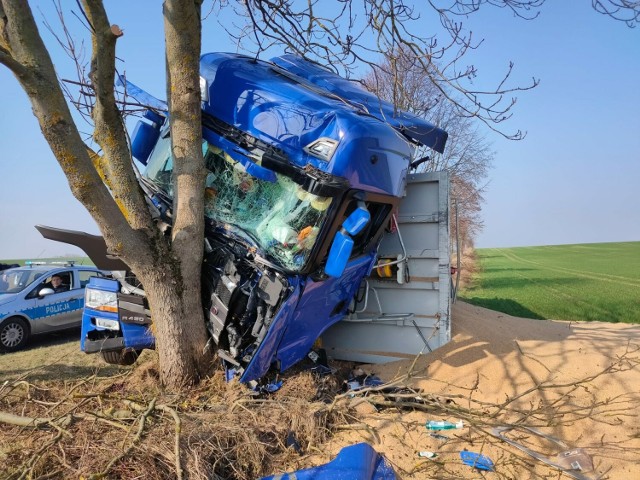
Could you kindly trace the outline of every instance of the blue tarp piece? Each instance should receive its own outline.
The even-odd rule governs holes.
[[[460,456],[464,464],[480,470],[493,471],[493,467],[494,465],[491,459],[484,455],[477,453],[464,450],[460,452]]]
[[[262,480],[386,480],[396,480],[395,473],[383,456],[379,454],[369,445],[365,443],[359,443],[342,449],[334,460],[324,465],[290,473],[278,474],[260,479]]]

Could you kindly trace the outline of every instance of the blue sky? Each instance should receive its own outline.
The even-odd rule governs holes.
[[[505,125],[506,131],[527,130],[526,140],[510,142],[493,133],[487,136],[497,154],[485,196],[483,211],[485,229],[476,241],[478,247],[494,247],[640,240],[640,28],[631,29],[592,10],[589,1],[547,2],[536,21],[517,20],[507,11],[489,7],[463,21],[476,37],[486,41],[468,60],[479,68],[478,86],[498,77],[510,60],[515,61],[515,78],[523,83],[534,76],[542,81],[537,89],[519,95],[514,117]],[[24,93],[10,73],[0,65],[0,153],[0,258],[31,258],[79,252],[72,247],[42,239],[33,226],[38,223],[99,233],[91,218],[69,192],[68,184],[41,134]],[[118,56],[126,61],[120,67],[133,82],[164,98],[164,40],[160,2],[107,2],[111,22],[120,25],[126,34],[118,42]],[[203,51],[236,51],[236,47],[212,15],[204,23]],[[52,55],[62,77],[69,77],[66,58],[58,47],[52,44]],[[49,1],[30,2],[42,12],[35,11],[37,21],[42,24],[42,14],[55,24]],[[50,35],[41,26],[41,32],[49,43]],[[425,17],[421,20],[425,26],[435,22]],[[71,18],[70,25],[75,30],[78,22]]]

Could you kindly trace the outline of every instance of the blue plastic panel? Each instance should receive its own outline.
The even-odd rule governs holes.
[[[285,370],[299,361],[307,355],[316,339],[330,326],[343,318],[349,303],[354,296],[362,278],[369,269],[374,256],[372,253],[350,261],[342,276],[338,278],[329,278],[317,281],[307,280],[302,295],[294,313],[288,322],[286,330],[278,348],[277,356],[281,363],[281,370]]]
[[[137,100],[140,104],[162,112],[168,112],[168,106],[166,102],[155,97],[134,84],[125,79],[123,76],[119,75],[116,83],[118,86],[125,87],[127,94]]]
[[[243,374],[240,381],[245,382],[258,379],[265,374],[275,359],[276,351],[286,327],[290,323],[295,311],[296,306],[300,297],[300,285],[297,277],[290,277],[288,280],[290,286],[294,288],[290,296],[286,299],[273,320],[266,335]],[[303,356],[308,353],[304,351]]]
[[[355,210],[354,210],[344,222],[343,227],[349,234],[353,236],[358,234],[366,225],[370,221],[371,217],[366,207],[359,207]]]
[[[158,139],[160,132],[159,128],[139,120],[132,135],[131,150],[132,156],[146,166],[150,154],[154,147]]]
[[[154,348],[155,344],[155,339],[147,325],[129,324],[120,322],[120,331],[124,339],[125,347],[135,349]],[[118,313],[107,312],[84,308],[82,317],[81,332],[81,350],[84,350],[84,345],[88,332],[96,330],[106,330],[95,326],[91,321],[92,318],[98,317],[118,321]],[[89,281],[88,288],[105,291],[118,292],[121,286],[118,281],[111,279],[96,277],[91,277]]]
[[[336,458],[327,464],[290,473],[279,474],[263,478],[260,480],[395,480],[396,476],[392,468],[382,455],[378,454],[371,446],[365,443],[359,443],[342,449]]]

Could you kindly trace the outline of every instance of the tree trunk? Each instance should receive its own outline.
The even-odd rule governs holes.
[[[167,382],[179,381],[180,370],[194,372],[197,376],[207,371],[211,355],[203,353],[208,340],[201,300],[201,276],[204,242],[204,185],[206,173],[202,151],[201,98],[200,91],[200,58],[201,36],[200,0],[166,0],[163,6],[165,29],[167,76],[167,96],[169,104],[173,162],[174,203],[173,207],[172,250],[175,259],[172,263],[177,282],[173,287],[180,301],[175,303],[166,301],[161,305],[156,303],[156,309],[163,308],[161,317],[173,319],[158,326],[159,349],[163,378]]]
[[[171,273],[171,263],[160,259],[165,268],[153,268],[141,275],[151,308],[151,315],[154,322],[154,333],[156,337],[156,347],[159,357],[160,377],[163,383],[169,390],[176,391],[194,384],[206,375],[211,366],[211,354],[204,351],[208,338],[204,324],[199,292],[194,292],[185,288],[181,281]],[[194,299],[198,299],[198,304],[194,305]]]
[[[199,91],[200,1],[166,1],[165,8],[167,35],[167,62],[173,75],[169,75],[170,109],[175,171],[174,221],[171,244],[155,226],[134,173],[126,134],[113,92],[114,86],[116,39],[123,34],[118,27],[110,25],[101,0],[82,0],[92,32],[91,78],[96,100],[93,116],[96,127],[94,137],[102,149],[102,157],[90,151],[82,140],[68,108],[52,62],[35,24],[30,8],[24,0],[0,0],[0,62],[13,72],[29,97],[43,133],[66,176],[74,196],[85,206],[100,228],[111,253],[121,256],[142,282],[150,303],[160,361],[161,380],[171,391],[195,383],[208,371],[210,355],[203,354],[208,338],[202,310],[200,284],[204,228],[204,165],[201,148],[200,95]]]

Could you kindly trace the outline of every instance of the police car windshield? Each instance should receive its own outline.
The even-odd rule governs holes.
[[[29,286],[33,281],[42,276],[44,272],[42,272],[28,268],[15,268],[6,270],[0,272],[0,294],[11,293],[16,293],[20,292]]]

